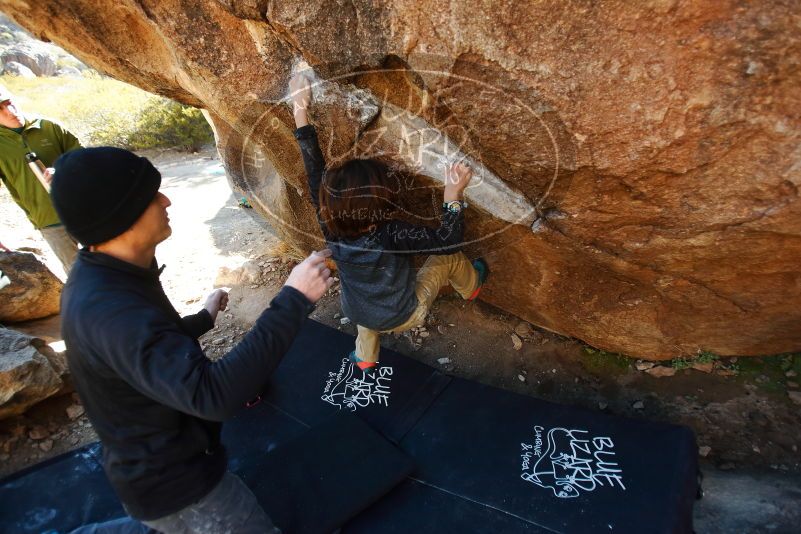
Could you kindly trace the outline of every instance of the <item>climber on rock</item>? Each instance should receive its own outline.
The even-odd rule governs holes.
[[[307,174],[311,200],[315,208],[323,235],[337,265],[341,282],[341,304],[343,313],[357,325],[356,347],[349,357],[363,372],[373,372],[378,364],[380,333],[406,331],[422,324],[440,289],[449,284],[466,300],[475,300],[489,273],[486,262],[480,258],[471,263],[461,251],[465,224],[463,211],[467,206],[462,197],[473,173],[466,165],[457,164],[447,169],[440,227],[433,228],[397,220],[398,193],[386,165],[376,159],[352,159],[327,170],[314,127],[308,121],[307,109],[311,101],[311,88],[308,76],[300,71],[291,78],[290,85],[296,129],[295,136],[299,144]],[[414,254],[431,254],[415,277],[412,260]]]
[[[270,376],[287,351],[308,314],[334,281],[325,263],[328,251],[314,253],[293,269],[282,288],[248,334],[224,357],[213,362],[205,356],[197,338],[213,327],[219,311],[226,309],[228,295],[220,289],[212,293],[199,313],[180,318],[162,289],[154,253],[157,245],[172,235],[166,208],[172,203],[159,190],[161,175],[148,160],[120,148],[102,147],[71,151],[56,160],[52,191],[53,203],[67,230],[86,246],[79,253],[62,295],[62,327],[72,379],[88,416],[103,445],[103,463],[106,474],[128,513],[139,522],[125,518],[103,527],[102,531],[131,532],[143,524],[162,533],[232,532],[241,533],[278,532],[248,487],[227,469],[227,456],[220,438],[222,423],[262,392]],[[83,528],[80,532],[100,531],[97,525]]]

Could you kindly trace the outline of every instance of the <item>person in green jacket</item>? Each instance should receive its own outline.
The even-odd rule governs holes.
[[[61,154],[82,147],[76,137],[56,123],[45,119],[25,117],[14,102],[12,93],[0,84],[0,178],[8,189],[13,199],[23,210],[33,225],[40,232],[63,266],[67,274],[77,254],[78,244],[65,230],[52,204],[49,193],[29,167],[25,157],[27,152],[34,152],[48,169]],[[49,172],[45,174],[47,179],[52,178]],[[0,249],[7,250],[0,242]]]

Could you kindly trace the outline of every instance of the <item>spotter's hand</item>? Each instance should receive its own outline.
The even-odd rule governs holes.
[[[334,282],[331,275],[331,271],[326,264],[326,259],[331,256],[331,251],[327,249],[314,252],[294,268],[287,279],[285,285],[292,287],[303,293],[310,302],[315,303],[321,298]]]

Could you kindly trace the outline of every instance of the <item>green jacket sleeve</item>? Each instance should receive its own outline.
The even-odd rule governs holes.
[[[80,148],[83,148],[80,142],[72,133],[55,123],[53,123],[62,152],[63,153]]]

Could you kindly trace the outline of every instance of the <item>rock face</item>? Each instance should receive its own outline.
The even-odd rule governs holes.
[[[271,2],[264,0],[75,0],[66,11],[61,2],[0,0],[0,9],[42,39],[50,39],[107,74],[209,111],[232,186],[301,250],[319,246],[320,236],[309,204],[300,157],[292,135],[291,115],[283,100],[292,68],[305,59],[316,75],[314,118],[329,159],[380,154],[406,173],[402,181],[409,217],[429,220],[436,215],[442,168],[451,160],[466,156],[482,178],[469,194],[469,255],[485,255],[494,273],[481,298],[535,324],[582,339],[603,349],[657,359],[709,350],[723,355],[776,353],[801,349],[801,204],[798,199],[801,182],[801,41],[797,37],[801,3],[776,0],[749,3],[726,1],[711,6],[680,0],[593,3],[402,0]]]
[[[70,66],[64,66],[66,67],[59,68],[57,72],[56,71],[56,76],[70,78],[82,78],[83,76],[80,70],[74,67]]]
[[[46,50],[31,44],[25,44],[6,50],[1,57],[5,70],[11,62],[22,65],[26,67],[36,76],[51,76],[56,75],[57,69],[56,63]]]
[[[5,75],[16,76],[29,79],[37,77],[29,68],[22,64],[12,61],[4,62],[3,65],[2,74]]]
[[[63,284],[51,271],[32,254],[20,252],[0,252],[0,270],[10,283],[0,288],[0,322],[17,322],[41,318],[59,313],[60,307],[60,297]]]
[[[49,76],[82,77],[84,71],[89,68],[59,47],[36,40],[27,32],[0,12],[0,62],[3,74],[28,78],[34,78],[38,76]]]
[[[67,379],[67,364],[64,354],[54,352],[43,340],[0,327],[0,419],[23,413],[29,407],[59,392],[68,392],[71,388]]]

